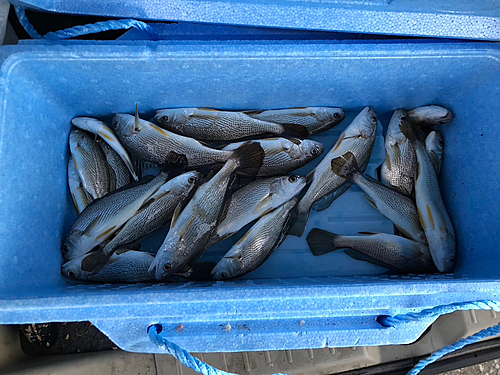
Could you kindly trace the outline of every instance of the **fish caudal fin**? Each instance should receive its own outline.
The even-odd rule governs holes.
[[[354,174],[359,171],[358,164],[356,158],[353,153],[349,151],[340,157],[335,158],[331,162],[331,168],[334,173],[350,181],[351,181]]]
[[[291,211],[289,220],[291,228],[289,232],[289,235],[300,237],[304,234],[310,214],[311,209],[304,211],[299,210],[298,206],[295,206]]]
[[[318,256],[326,254],[336,250],[341,249],[334,245],[335,239],[339,236],[335,234],[318,228],[313,228],[310,232],[307,237],[307,241],[311,251],[314,256]]]
[[[283,132],[284,133],[280,134],[286,137],[297,137],[303,139],[308,137],[309,133],[308,129],[304,126],[296,124],[280,124],[283,128]]]
[[[234,151],[231,157],[232,160],[237,160],[238,164],[237,169],[242,173],[246,175],[255,176],[261,168],[265,154],[263,149],[259,143],[255,142],[246,142]]]
[[[182,172],[186,167],[188,163],[186,156],[172,151],[167,154],[167,155],[164,163],[161,168],[163,173],[168,173],[170,178],[174,177]]]

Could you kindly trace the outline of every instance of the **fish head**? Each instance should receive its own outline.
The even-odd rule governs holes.
[[[431,253],[432,257],[437,269],[441,272],[451,272],[455,261],[455,254],[456,248],[455,239],[453,236],[447,235],[448,236],[443,236],[441,241],[435,247]]]
[[[87,252],[87,251],[83,250],[83,245],[82,240],[83,232],[78,230],[72,230],[67,237],[61,248],[62,252],[63,258],[67,260],[73,259],[78,256]]]
[[[301,176],[295,175],[291,175],[289,176],[285,176],[277,177],[272,184],[270,189],[272,194],[278,197],[284,202],[288,201],[299,193],[305,187],[306,183],[306,178]]]
[[[81,266],[81,258],[77,258],[64,263],[61,267],[61,274],[66,277],[69,278],[73,279],[77,279],[81,277],[83,272]]]
[[[159,281],[167,278],[173,275],[186,265],[186,245],[179,235],[175,234],[171,236],[167,235],[166,239],[157,253],[149,269],[151,273],[154,268],[155,279]]]
[[[86,134],[85,133],[85,132],[77,128],[73,128],[70,132],[69,139],[70,145],[74,145],[75,146],[80,144],[83,140]]]
[[[314,159],[319,156],[324,152],[324,146],[319,142],[314,140],[308,139],[306,139],[301,141],[299,148],[300,148],[300,152],[303,157],[308,160],[310,160]]]
[[[396,144],[401,144],[407,141],[407,137],[400,131],[400,126],[408,121],[408,117],[406,113],[403,109],[398,109],[394,111],[392,116],[387,129],[386,138],[386,144],[388,141],[390,146],[394,146]]]
[[[431,124],[440,125],[445,124],[449,122],[453,119],[453,114],[447,109],[443,107],[435,105],[428,105],[430,106],[421,107],[419,115],[427,120]]]
[[[344,120],[345,116],[345,115],[344,111],[340,108],[326,107],[320,107],[315,113],[317,120],[323,123],[339,123]]]
[[[378,125],[378,118],[375,110],[369,107],[365,107],[355,118],[349,126],[348,126],[344,132],[344,139],[351,138],[355,138],[372,139],[375,135]]]
[[[189,193],[196,186],[197,186],[201,179],[201,173],[197,171],[191,171],[183,174],[171,180],[172,184],[171,189],[176,195],[185,194]]]
[[[432,131],[427,137],[425,142],[426,146],[426,150],[434,152],[441,160],[444,150],[444,141],[442,137],[438,132],[434,131]]]
[[[221,281],[229,279],[238,276],[241,266],[242,259],[241,255],[234,254],[236,255],[230,257],[226,256],[220,260],[211,272],[212,278],[215,280]]]
[[[174,123],[178,123],[183,124],[187,122],[190,117],[194,114],[194,110],[190,112],[190,109],[176,108],[168,109],[159,110],[154,117],[155,121],[156,121],[160,124]]]
[[[123,138],[130,137],[139,132],[142,128],[141,124],[143,120],[136,121],[136,119],[134,116],[127,114],[116,114],[112,120],[112,126],[119,138]]]
[[[99,120],[94,118],[88,117],[76,117],[71,120],[72,124],[76,127],[80,129],[88,131],[92,133],[97,133],[101,128],[105,124]]]

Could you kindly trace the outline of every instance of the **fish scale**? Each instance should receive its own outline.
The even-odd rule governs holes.
[[[109,166],[110,178],[110,191],[123,187],[131,182],[131,175],[126,165],[121,158],[108,144],[104,142],[99,143],[104,153]]]
[[[92,137],[81,130],[73,129],[70,134],[70,150],[79,175],[86,190],[94,199],[100,198],[109,192],[109,173],[104,153],[98,144],[99,139]]]

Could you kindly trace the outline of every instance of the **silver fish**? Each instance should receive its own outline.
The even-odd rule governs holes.
[[[265,151],[265,157],[262,166],[258,173],[258,176],[273,176],[286,174],[303,166],[323,153],[324,149],[323,145],[319,142],[307,139],[306,140],[279,138],[268,138],[254,141],[259,143]],[[243,142],[228,144],[221,150],[234,150],[240,146]]]
[[[401,232],[407,237],[419,242],[426,243],[425,235],[419,220],[417,209],[412,199],[386,186],[372,178],[364,176],[359,170],[355,157],[351,152],[348,152],[341,157],[336,158],[332,160],[331,164],[333,172],[357,185],[364,191],[369,202],[382,214],[392,221],[397,228]]]
[[[103,122],[94,118],[86,117],[76,117],[71,120],[72,124],[76,127],[90,132],[100,136],[120,157],[123,161],[128,169],[134,180],[137,181],[138,179],[133,167],[131,160],[127,152],[118,139],[113,131]]]
[[[68,158],[68,183],[70,191],[73,201],[76,213],[79,214],[92,202],[92,198],[88,196],[84,188],[79,175],[78,174],[76,167],[72,158]]]
[[[225,163],[232,154],[232,151],[223,151],[214,149],[206,146],[194,139],[177,134],[161,128],[150,122],[140,119],[137,113],[135,117],[127,114],[118,114],[114,116],[112,123],[117,135],[123,144],[139,158],[143,160],[158,164],[161,164],[169,152],[173,151],[187,156],[188,161],[188,167],[196,167],[218,163]]]
[[[109,174],[107,164],[104,153],[99,145],[99,139],[94,139],[89,135],[83,131],[78,129],[73,129],[70,133],[69,142],[71,154],[81,180],[86,191],[95,199],[100,198],[107,194],[109,190]]]
[[[97,273],[87,272],[82,269],[82,264],[90,254],[85,254],[69,261],[63,264],[61,268],[61,274],[66,277],[73,279],[93,282],[114,283],[130,283],[145,282],[154,280],[154,274],[148,271],[151,264],[155,256],[146,252],[123,249],[121,249],[112,255],[107,263]]]
[[[282,124],[294,124],[304,126],[308,129],[308,137],[330,129],[341,123],[345,119],[345,114],[341,108],[327,107],[300,107],[298,108],[281,109],[257,111],[244,111],[244,113],[251,117],[264,121]]]
[[[440,134],[436,131],[432,131],[426,138],[425,143],[426,150],[435,169],[438,176],[439,176],[441,170],[442,162],[444,151],[444,140]]]
[[[131,181],[131,175],[125,164],[118,154],[105,142],[100,142],[100,146],[102,149],[108,163],[109,179],[109,191],[113,191],[122,187],[130,183]]]
[[[100,250],[94,252],[82,262],[82,268],[87,271],[97,272],[108,260],[114,251],[118,248],[124,246],[140,239],[168,224],[177,206],[187,198],[195,186],[200,177],[200,173],[195,171],[191,171],[185,173],[170,180],[165,183],[151,196],[147,200],[134,216],[130,218],[112,239]]]
[[[402,237],[384,233],[371,233],[363,232],[358,236],[344,236],[332,233],[316,228],[312,229],[307,237],[307,241],[312,252],[315,256],[319,256],[334,251],[346,248],[345,253],[355,259],[367,261],[386,268],[407,273],[426,273],[435,271],[429,249],[425,244]]]
[[[259,143],[246,143],[237,149],[221,170],[211,179],[199,187],[184,209],[179,214],[180,208],[176,209],[172,220],[171,227],[150,268],[155,270],[155,276],[158,281],[176,273],[196,259],[203,252],[218,221],[223,205],[227,189],[235,170],[247,168],[252,169],[255,174],[260,167],[264,157],[264,153]]]
[[[149,182],[111,193],[102,198],[91,203],[80,215],[72,226],[66,239],[62,247],[63,257],[67,260],[73,259],[90,251],[110,237],[137,212],[140,208],[153,193],[171,177],[176,175],[185,167],[186,161],[186,157],[173,153],[168,155],[164,168],[171,168],[168,171],[164,170],[159,175]]]
[[[241,239],[234,245],[230,249],[212,271],[213,280],[224,280],[242,276],[260,267],[281,244],[285,238],[288,230],[287,223],[290,214],[290,210],[295,206],[297,199],[293,198],[271,212],[261,217]]]
[[[312,181],[305,194],[296,206],[297,215],[295,223],[290,232],[291,235],[302,236],[304,232],[312,206],[318,201],[340,188],[347,180],[333,173],[331,166],[331,160],[344,154],[348,151],[352,151],[360,165],[364,165],[366,161],[370,158],[375,142],[378,123],[376,112],[368,106],[357,115],[349,126],[345,129],[331,149],[325,156],[316,168],[308,177]]]
[[[205,141],[233,141],[270,133],[275,135],[288,134],[292,136],[306,137],[308,132],[306,127],[300,125],[290,124],[283,125],[259,120],[240,112],[219,111],[211,109],[191,108],[177,108],[159,110],[154,118],[156,122],[167,129],[182,135]]]
[[[381,168],[381,181],[387,186],[392,187],[403,194],[408,196],[412,196],[414,189],[414,183],[417,166],[416,156],[414,148],[405,135],[401,131],[399,126],[403,123],[408,122],[407,115],[404,110],[398,108],[394,113],[390,121],[385,139],[385,144],[386,158]]]
[[[293,175],[287,176],[273,177],[254,181],[236,191],[231,197],[226,204],[214,234],[219,241],[224,239],[236,233],[246,225],[285,203],[298,194],[304,187],[307,180],[303,177]]]
[[[450,272],[454,263],[456,248],[455,232],[450,218],[443,201],[440,191],[437,175],[433,165],[425,148],[423,135],[419,127],[413,127],[408,124],[402,124],[401,129],[413,145],[416,151],[418,166],[415,184],[415,197],[421,224],[425,231],[431,254],[437,269],[441,272]]]
[[[407,111],[408,116],[411,122],[422,126],[439,125],[445,124],[451,122],[454,116],[451,111],[443,107],[434,105],[424,106],[415,108]]]

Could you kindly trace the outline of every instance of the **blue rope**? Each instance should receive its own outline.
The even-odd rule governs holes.
[[[192,369],[195,371],[204,375],[236,375],[238,374],[231,373],[215,368],[193,356],[188,352],[167,339],[161,335],[163,328],[159,323],[148,328],[148,334],[151,341],[156,345],[180,361],[183,365]],[[287,375],[289,374],[277,373],[276,375]]]
[[[410,313],[397,315],[393,317],[384,315],[377,318],[378,323],[385,327],[397,327],[398,325],[431,317],[436,317],[444,314],[448,314],[456,311],[473,310],[489,310],[500,311],[500,301],[479,300],[467,302],[457,303],[426,309],[416,313]],[[446,355],[461,349],[466,346],[480,341],[486,338],[500,334],[500,322],[499,324],[481,331],[464,339],[458,341],[437,351],[428,357],[418,362],[415,367],[407,375],[416,375],[427,366]]]
[[[131,19],[111,20],[73,27],[58,31],[47,33],[42,37],[35,29],[26,16],[24,8],[16,6],[15,9],[20,22],[30,36],[35,39],[39,39],[42,38],[50,40],[59,40],[77,37],[84,35],[98,33],[111,30],[118,30],[136,28],[145,32],[154,40],[158,40],[161,39],[151,26],[144,22]]]

